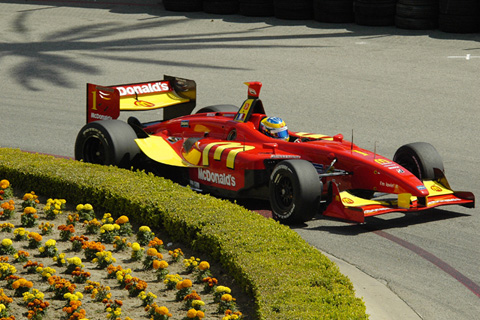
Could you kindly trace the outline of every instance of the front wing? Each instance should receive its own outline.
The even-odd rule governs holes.
[[[323,215],[342,219],[360,223],[363,223],[366,217],[379,215],[394,212],[412,212],[425,210],[440,206],[449,205],[460,205],[472,208],[475,206],[475,198],[472,192],[465,192],[453,191],[436,181],[424,181],[424,185],[430,192],[429,196],[422,198],[418,198],[407,193],[395,195],[395,199],[389,199],[375,198],[370,200],[357,197],[346,191],[339,192],[337,186],[333,183],[332,190],[333,195],[331,203],[326,208]]]

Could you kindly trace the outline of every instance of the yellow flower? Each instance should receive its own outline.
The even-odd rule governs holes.
[[[139,243],[135,242],[136,243],[133,243],[131,247],[133,251],[137,251],[141,250],[141,247]]]
[[[197,307],[201,307],[205,305],[205,302],[201,300],[193,300],[192,302],[192,306]]]
[[[151,232],[151,229],[147,226],[141,226],[139,229],[139,231],[143,233],[147,232]]]
[[[56,241],[53,239],[48,239],[50,240],[46,241],[45,246],[52,247],[56,245]]]
[[[13,242],[12,241],[12,240],[5,238],[7,239],[3,239],[1,243],[2,246],[7,247],[11,246]]]
[[[1,189],[5,189],[9,187],[10,186],[10,182],[8,180],[4,179],[0,181],[0,187]]]
[[[87,203],[87,204],[84,205],[84,209],[88,211],[94,210],[93,209],[92,205]]]
[[[84,209],[84,205],[83,204],[79,204],[76,206],[76,210],[79,211],[83,210]]]
[[[233,300],[233,297],[229,294],[224,294],[221,296],[221,300],[224,301],[229,302]]]
[[[216,292],[219,293],[223,292],[227,293],[231,293],[231,289],[225,286],[219,286],[216,288]]]

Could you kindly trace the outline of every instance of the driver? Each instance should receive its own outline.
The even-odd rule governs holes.
[[[262,120],[260,124],[260,131],[266,135],[273,138],[281,140],[289,141],[289,136],[288,129],[285,123],[281,118],[277,117],[267,117]]]

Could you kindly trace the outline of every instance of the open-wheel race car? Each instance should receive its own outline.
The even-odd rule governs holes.
[[[262,84],[258,82],[248,82],[248,96],[241,106],[227,105],[206,106],[191,114],[196,105],[196,85],[194,81],[165,75],[163,80],[141,83],[106,86],[87,84],[87,124],[79,131],[75,144],[75,158],[86,162],[130,168],[143,168],[202,192],[225,198],[240,199],[264,199],[269,201],[273,215],[281,222],[290,224],[306,222],[317,214],[362,223],[366,217],[393,212],[412,212],[445,205],[460,205],[473,208],[476,200],[471,192],[453,191],[445,177],[442,159],[432,145],[422,142],[404,145],[397,150],[392,160],[359,147],[348,141],[340,134],[332,136],[289,131],[278,118],[267,117],[259,95]],[[163,120],[142,123],[134,116],[125,121],[118,120],[121,110],[135,111],[163,108]],[[269,123],[273,128],[270,135],[264,129]]]

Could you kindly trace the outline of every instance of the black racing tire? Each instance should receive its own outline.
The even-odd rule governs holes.
[[[397,3],[406,5],[417,6],[436,6],[438,9],[438,4],[439,0],[398,0]]]
[[[89,123],[84,126],[80,131],[77,136],[75,144],[75,156],[76,160],[82,160],[86,162],[104,165],[114,165],[123,168],[130,168],[132,165],[132,161],[141,151],[134,140],[137,138],[135,131],[125,122],[118,120],[103,120]]]
[[[205,13],[218,14],[234,14],[238,12],[239,5],[238,0],[203,0],[203,10]]]
[[[299,224],[310,220],[316,215],[319,210],[322,190],[323,186],[314,167],[310,162],[303,160],[286,160],[278,163],[273,170],[269,182],[269,198],[273,215],[280,222],[286,224]]]
[[[286,0],[273,0],[274,8],[274,16],[279,19],[290,20],[313,20],[314,17],[313,12],[313,1],[309,0],[298,0],[294,1]]]
[[[393,161],[401,165],[421,180],[437,180],[443,175],[444,169],[443,161],[437,150],[430,144],[425,142],[417,142],[415,143],[407,144],[399,148],[396,152],[393,158]]]
[[[468,33],[477,33],[480,29],[480,25],[479,20],[477,16],[467,15],[457,15],[445,14],[439,13],[439,30],[449,33],[459,33],[463,34]]]
[[[407,18],[416,19],[437,19],[438,15],[438,6],[420,6],[408,5],[397,3],[396,8],[396,16]]]
[[[444,14],[457,16],[477,16],[479,12],[480,8],[480,3],[476,0],[439,0],[439,13]]]
[[[435,29],[438,27],[438,23],[437,19],[420,19],[403,17],[399,16],[395,16],[395,25],[396,27],[401,29],[418,30],[430,30]]]
[[[223,105],[215,105],[204,107],[195,112],[197,114],[201,113],[214,112],[238,112],[239,109],[240,108],[234,105],[225,104]]]
[[[193,12],[202,11],[203,7],[203,3],[202,0],[164,0],[162,1],[164,6],[167,11],[182,12]]]
[[[359,25],[372,26],[389,26],[395,24],[395,20],[396,0],[355,0],[353,9],[354,11],[354,17],[355,23]]]
[[[313,0],[314,12],[314,20],[321,22],[334,23],[348,23],[354,21],[353,4],[353,0]]]
[[[273,0],[239,0],[239,12],[241,15],[255,17],[268,17],[274,15],[274,11]]]

